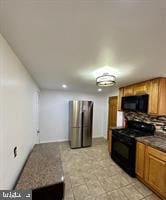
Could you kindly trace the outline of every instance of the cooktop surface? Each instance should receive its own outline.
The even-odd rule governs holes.
[[[144,132],[139,130],[133,129],[125,128],[123,129],[116,129],[115,131],[119,134],[134,138],[137,137],[146,136],[150,136],[154,134],[146,132]]]

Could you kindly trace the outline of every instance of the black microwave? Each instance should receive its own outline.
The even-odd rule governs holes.
[[[122,110],[134,111],[147,113],[148,111],[148,103],[149,95],[147,94],[143,95],[137,96],[130,96],[122,97],[122,102],[121,106]]]

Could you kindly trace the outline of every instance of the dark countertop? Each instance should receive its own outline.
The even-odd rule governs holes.
[[[58,183],[63,182],[63,170],[61,160],[59,147],[58,143],[48,143],[46,144],[39,144],[35,145],[27,161],[19,179],[15,189],[22,190],[31,189],[35,189],[44,187],[54,185]]]
[[[161,137],[165,137],[166,140],[166,132],[164,131],[157,131],[156,130],[155,135]]]
[[[166,137],[162,137],[155,135],[156,136],[151,136],[137,137],[136,140],[140,142],[155,148],[161,151],[166,152]]]

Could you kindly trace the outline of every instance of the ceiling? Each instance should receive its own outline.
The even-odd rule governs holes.
[[[117,84],[113,87],[104,89],[103,93],[111,93],[121,86],[159,76],[166,76],[166,0],[67,0],[0,0],[0,31],[12,47],[17,55],[31,74],[41,89],[62,89],[61,85],[66,83],[69,87],[65,90],[95,93],[97,90],[95,83],[95,76],[96,70],[100,71],[103,66],[111,66],[112,74],[117,76]]]

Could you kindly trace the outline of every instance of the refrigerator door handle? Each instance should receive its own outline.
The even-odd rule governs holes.
[[[82,144],[81,145],[83,146],[83,131],[84,125],[83,127],[84,121],[84,111],[82,111],[81,116],[81,125],[82,123],[81,130],[81,142]]]
[[[84,121],[84,110],[82,113],[82,125]]]

